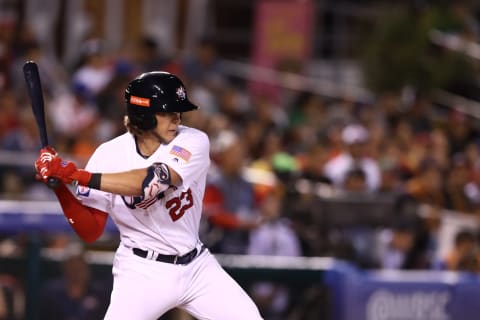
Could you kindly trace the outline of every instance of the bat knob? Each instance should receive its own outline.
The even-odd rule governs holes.
[[[55,189],[60,186],[60,180],[59,180],[55,178],[48,178],[47,182],[47,186],[52,189]]]

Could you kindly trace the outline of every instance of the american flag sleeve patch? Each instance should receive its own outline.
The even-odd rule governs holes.
[[[176,145],[174,145],[170,151],[170,154],[172,154],[182,159],[187,162],[188,162],[191,156],[191,152],[190,152],[184,148]]]

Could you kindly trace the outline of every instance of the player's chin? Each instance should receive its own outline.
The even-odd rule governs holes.
[[[165,140],[171,140],[176,137],[177,133],[177,132],[176,128],[175,130],[168,130],[166,133],[166,137],[167,139]]]

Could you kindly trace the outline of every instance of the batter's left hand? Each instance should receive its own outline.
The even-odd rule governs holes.
[[[78,169],[74,162],[64,160],[55,154],[54,156],[49,152],[43,152],[41,151],[40,155],[35,163],[35,167],[43,182],[45,182],[51,177],[59,179],[62,183],[69,184],[77,180],[79,184],[84,186],[88,185],[91,178],[91,173],[87,171]]]
[[[36,179],[45,182],[47,182],[48,177],[47,172],[49,165],[49,164],[58,154],[53,147],[49,146],[46,146],[39,151],[39,156],[36,161],[34,165],[37,173],[36,174]]]

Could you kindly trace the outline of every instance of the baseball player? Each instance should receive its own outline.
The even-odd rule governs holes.
[[[262,319],[256,306],[242,288],[223,270],[215,258],[201,242],[198,235],[207,172],[210,162],[208,137],[204,132],[180,124],[182,113],[198,109],[188,99],[184,85],[176,76],[165,72],[149,72],[141,75],[130,82],[125,92],[126,110],[125,125],[129,131],[100,145],[90,158],[85,169],[78,169],[74,163],[62,160],[52,147],[43,148],[35,164],[39,179],[46,182],[49,176],[57,178],[62,182],[54,191],[71,226],[84,241],[93,243],[102,233],[109,214],[119,229],[121,240],[113,262],[113,273],[114,281],[110,304],[104,319],[156,319],[169,310],[177,307],[183,309],[197,319],[240,320]],[[78,182],[76,196],[71,193],[65,184]]]

